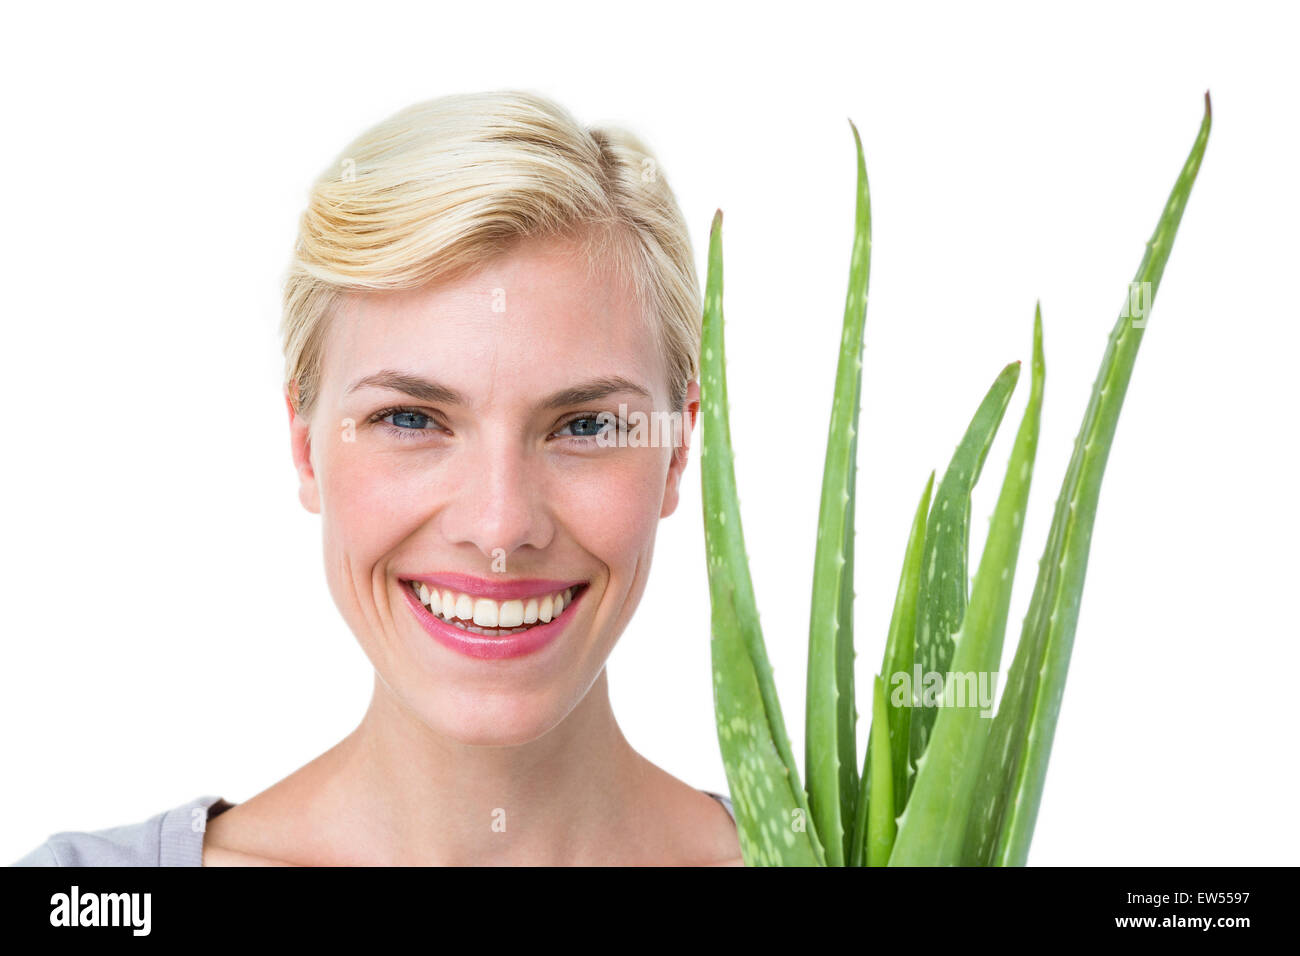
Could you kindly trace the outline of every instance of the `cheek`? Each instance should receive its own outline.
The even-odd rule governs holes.
[[[335,442],[316,471],[321,491],[323,532],[327,551],[336,558],[346,556],[346,563],[367,577],[373,563],[419,526],[422,517],[410,503],[421,499],[415,490],[422,487],[427,498],[428,472],[415,470],[396,456],[368,453],[352,443]]]
[[[420,455],[374,453],[338,441],[322,458],[316,470],[321,491],[323,535],[331,566],[344,564],[366,579],[375,564],[420,529],[437,503],[432,496],[437,472],[454,487],[458,480],[442,466]],[[579,546],[608,565],[614,575],[635,562],[653,540],[658,525],[671,450],[665,448],[624,449],[604,459],[555,459],[541,472],[549,477],[540,502],[559,522],[558,534],[576,539]]]
[[[664,492],[668,455],[659,449],[623,449],[607,460],[588,463],[589,467],[565,469],[568,473],[557,476],[557,486],[563,489],[562,521],[586,551],[603,560],[615,576],[636,560],[653,540],[658,525]]]

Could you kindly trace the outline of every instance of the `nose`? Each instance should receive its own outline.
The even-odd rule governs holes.
[[[505,572],[500,562],[513,556],[522,548],[545,548],[553,532],[546,501],[544,476],[537,462],[531,458],[516,436],[502,429],[483,430],[459,449],[453,474],[447,476],[455,486],[442,510],[441,531],[448,543],[454,546],[472,545],[479,551],[492,571]]]

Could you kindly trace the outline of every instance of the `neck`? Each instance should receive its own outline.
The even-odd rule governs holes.
[[[608,858],[610,850],[632,839],[625,810],[640,796],[647,766],[622,735],[610,706],[606,673],[602,670],[586,695],[562,722],[534,741],[516,746],[473,746],[438,736],[400,701],[377,676],[371,703],[359,727],[319,760],[321,810],[332,815],[339,826],[330,826],[332,855],[339,855],[339,841],[346,842],[345,857],[364,865],[564,865]]]

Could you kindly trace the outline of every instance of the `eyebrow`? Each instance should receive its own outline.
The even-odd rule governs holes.
[[[385,389],[404,393],[415,398],[433,403],[456,405],[464,405],[469,404],[461,393],[437,382],[407,373],[386,369],[357,380],[347,390],[346,395],[367,388]]]
[[[430,403],[461,406],[470,404],[463,393],[435,381],[400,371],[386,369],[359,379],[346,390],[348,394],[366,388],[376,388],[397,391]],[[623,376],[615,375],[601,377],[554,392],[539,403],[540,408],[555,409],[594,402],[613,394],[626,392],[640,395],[647,399],[654,398],[647,388]]]

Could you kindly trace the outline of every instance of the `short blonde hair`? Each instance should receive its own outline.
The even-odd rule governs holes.
[[[318,396],[323,348],[333,306],[344,292],[409,289],[469,273],[522,238],[553,237],[577,239],[590,270],[605,262],[631,280],[643,318],[654,325],[667,373],[672,410],[681,409],[688,383],[697,377],[701,318],[701,295],[689,234],[675,197],[651,153],[635,135],[618,127],[583,128],[565,109],[544,97],[525,91],[506,90],[445,96],[410,106],[376,125],[354,140],[312,186],[285,286],[281,327],[285,362],[285,385],[295,412],[310,419]]]

